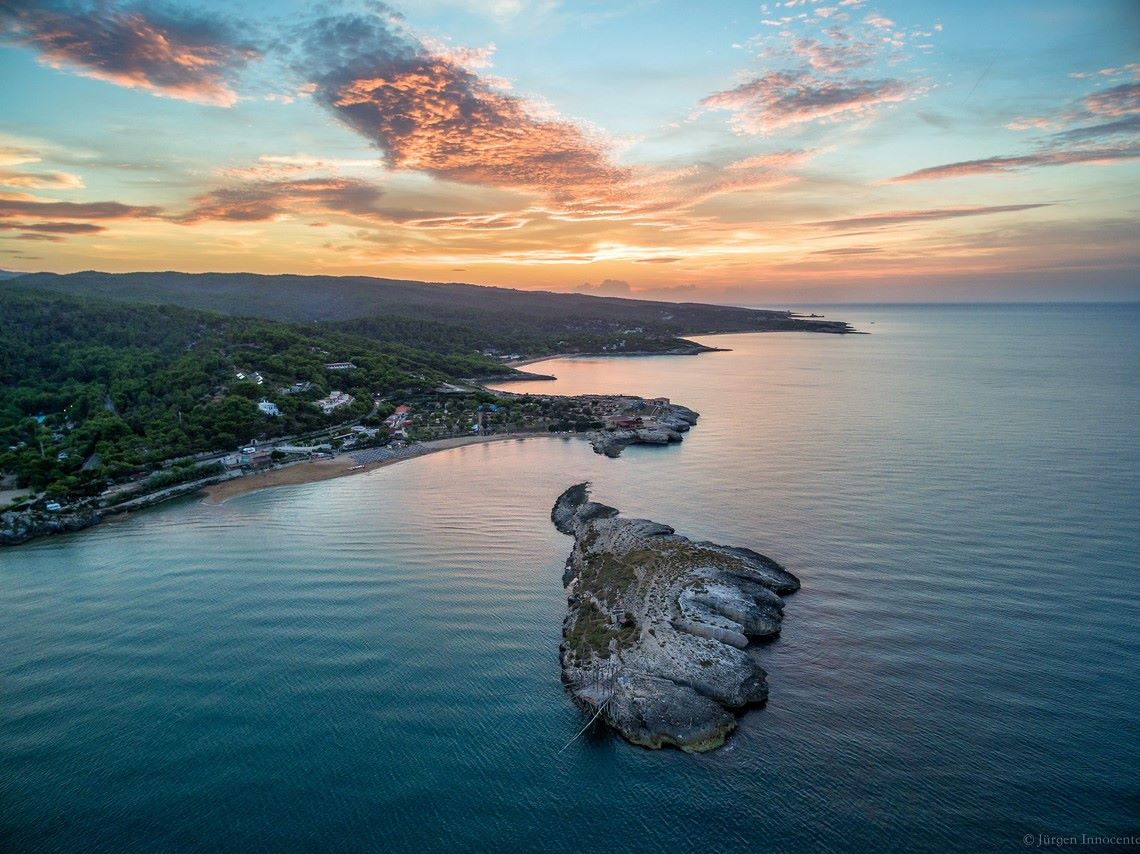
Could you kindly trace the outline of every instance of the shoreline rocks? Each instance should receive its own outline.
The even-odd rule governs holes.
[[[652,417],[642,420],[639,416],[622,420],[635,422],[627,427],[619,426],[587,433],[586,437],[596,453],[616,459],[628,445],[639,444],[663,445],[683,441],[683,435],[699,420],[699,413],[682,405],[669,403],[657,406]],[[636,398],[629,412],[635,416],[640,408],[646,405],[644,401]]]
[[[26,510],[27,511],[11,511],[0,514],[0,545],[19,545],[41,536],[74,532],[96,525],[104,518],[102,513],[92,510],[64,513],[56,513]]]
[[[675,533],[672,527],[647,520],[619,518],[619,510],[589,500],[588,483],[569,487],[555,503],[550,516],[558,530],[575,538],[563,577],[568,603],[560,651],[562,678],[575,702],[607,723],[632,743],[652,748],[672,745],[693,753],[720,747],[737,723],[733,711],[767,701],[766,673],[758,663],[752,640],[776,636],[782,626],[783,596],[800,588],[799,580],[774,560],[749,549],[692,541]]]

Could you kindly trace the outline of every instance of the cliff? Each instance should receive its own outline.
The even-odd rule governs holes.
[[[670,744],[691,752],[718,748],[736,725],[732,711],[767,700],[766,672],[758,665],[751,639],[775,636],[781,628],[784,595],[799,589],[799,580],[775,561],[748,549],[691,541],[667,526],[647,520],[619,518],[617,509],[588,500],[588,484],[569,487],[556,502],[550,515],[558,530],[575,538],[563,577],[569,604],[560,651],[563,680],[577,703],[604,720],[631,742],[655,749]]]

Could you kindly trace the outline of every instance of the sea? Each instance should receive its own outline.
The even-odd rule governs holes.
[[[193,497],[90,529],[0,551],[0,848],[4,851],[676,851],[1027,850],[1098,837],[1103,851],[1140,834],[1140,305],[809,306],[871,334],[846,336],[793,333],[710,336],[699,340],[727,350],[690,357],[558,359],[532,367],[557,379],[508,386],[540,395],[597,392],[666,396],[702,413],[681,445],[630,448],[616,461],[598,456],[580,439],[539,438],[462,447],[349,478],[251,493],[212,507]],[[572,541],[552,528],[548,511],[563,488],[588,479],[596,499],[698,538],[756,549],[780,561],[803,581],[788,601],[782,635],[757,650],[770,679],[769,703],[743,713],[725,748],[701,755],[634,747],[602,728],[573,739],[585,722],[560,683],[558,648],[566,602],[559,578]]]

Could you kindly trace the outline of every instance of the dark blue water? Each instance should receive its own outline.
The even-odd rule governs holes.
[[[734,351],[689,358],[572,360],[543,365],[561,379],[531,390],[662,393],[701,410],[703,420],[680,447],[630,449],[617,461],[601,459],[580,442],[543,439],[462,448],[353,478],[246,495],[214,508],[189,500],[80,534],[0,551],[0,850],[725,850],[1023,850],[1024,835],[1140,834],[1140,512],[1140,306],[861,307],[833,310],[874,335],[840,338],[794,334],[716,337]],[[700,756],[642,750],[600,733],[560,751],[583,723],[559,686],[557,650],[564,607],[559,572],[570,543],[549,525],[548,506],[566,485],[588,477],[598,499],[670,524],[687,535],[754,547],[784,561],[805,583],[789,603],[782,637],[762,651],[772,687],[769,705],[746,713],[726,749]]]

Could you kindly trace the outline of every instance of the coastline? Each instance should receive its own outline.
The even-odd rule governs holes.
[[[578,438],[573,434],[535,433],[500,434],[487,436],[464,436],[435,440],[408,446],[409,454],[368,463],[359,463],[349,453],[333,459],[301,462],[235,478],[207,486],[197,491],[204,496],[202,504],[218,506],[232,498],[252,492],[283,486],[293,486],[333,479],[372,471],[439,452],[470,445],[513,440],[520,441],[536,438]]]

